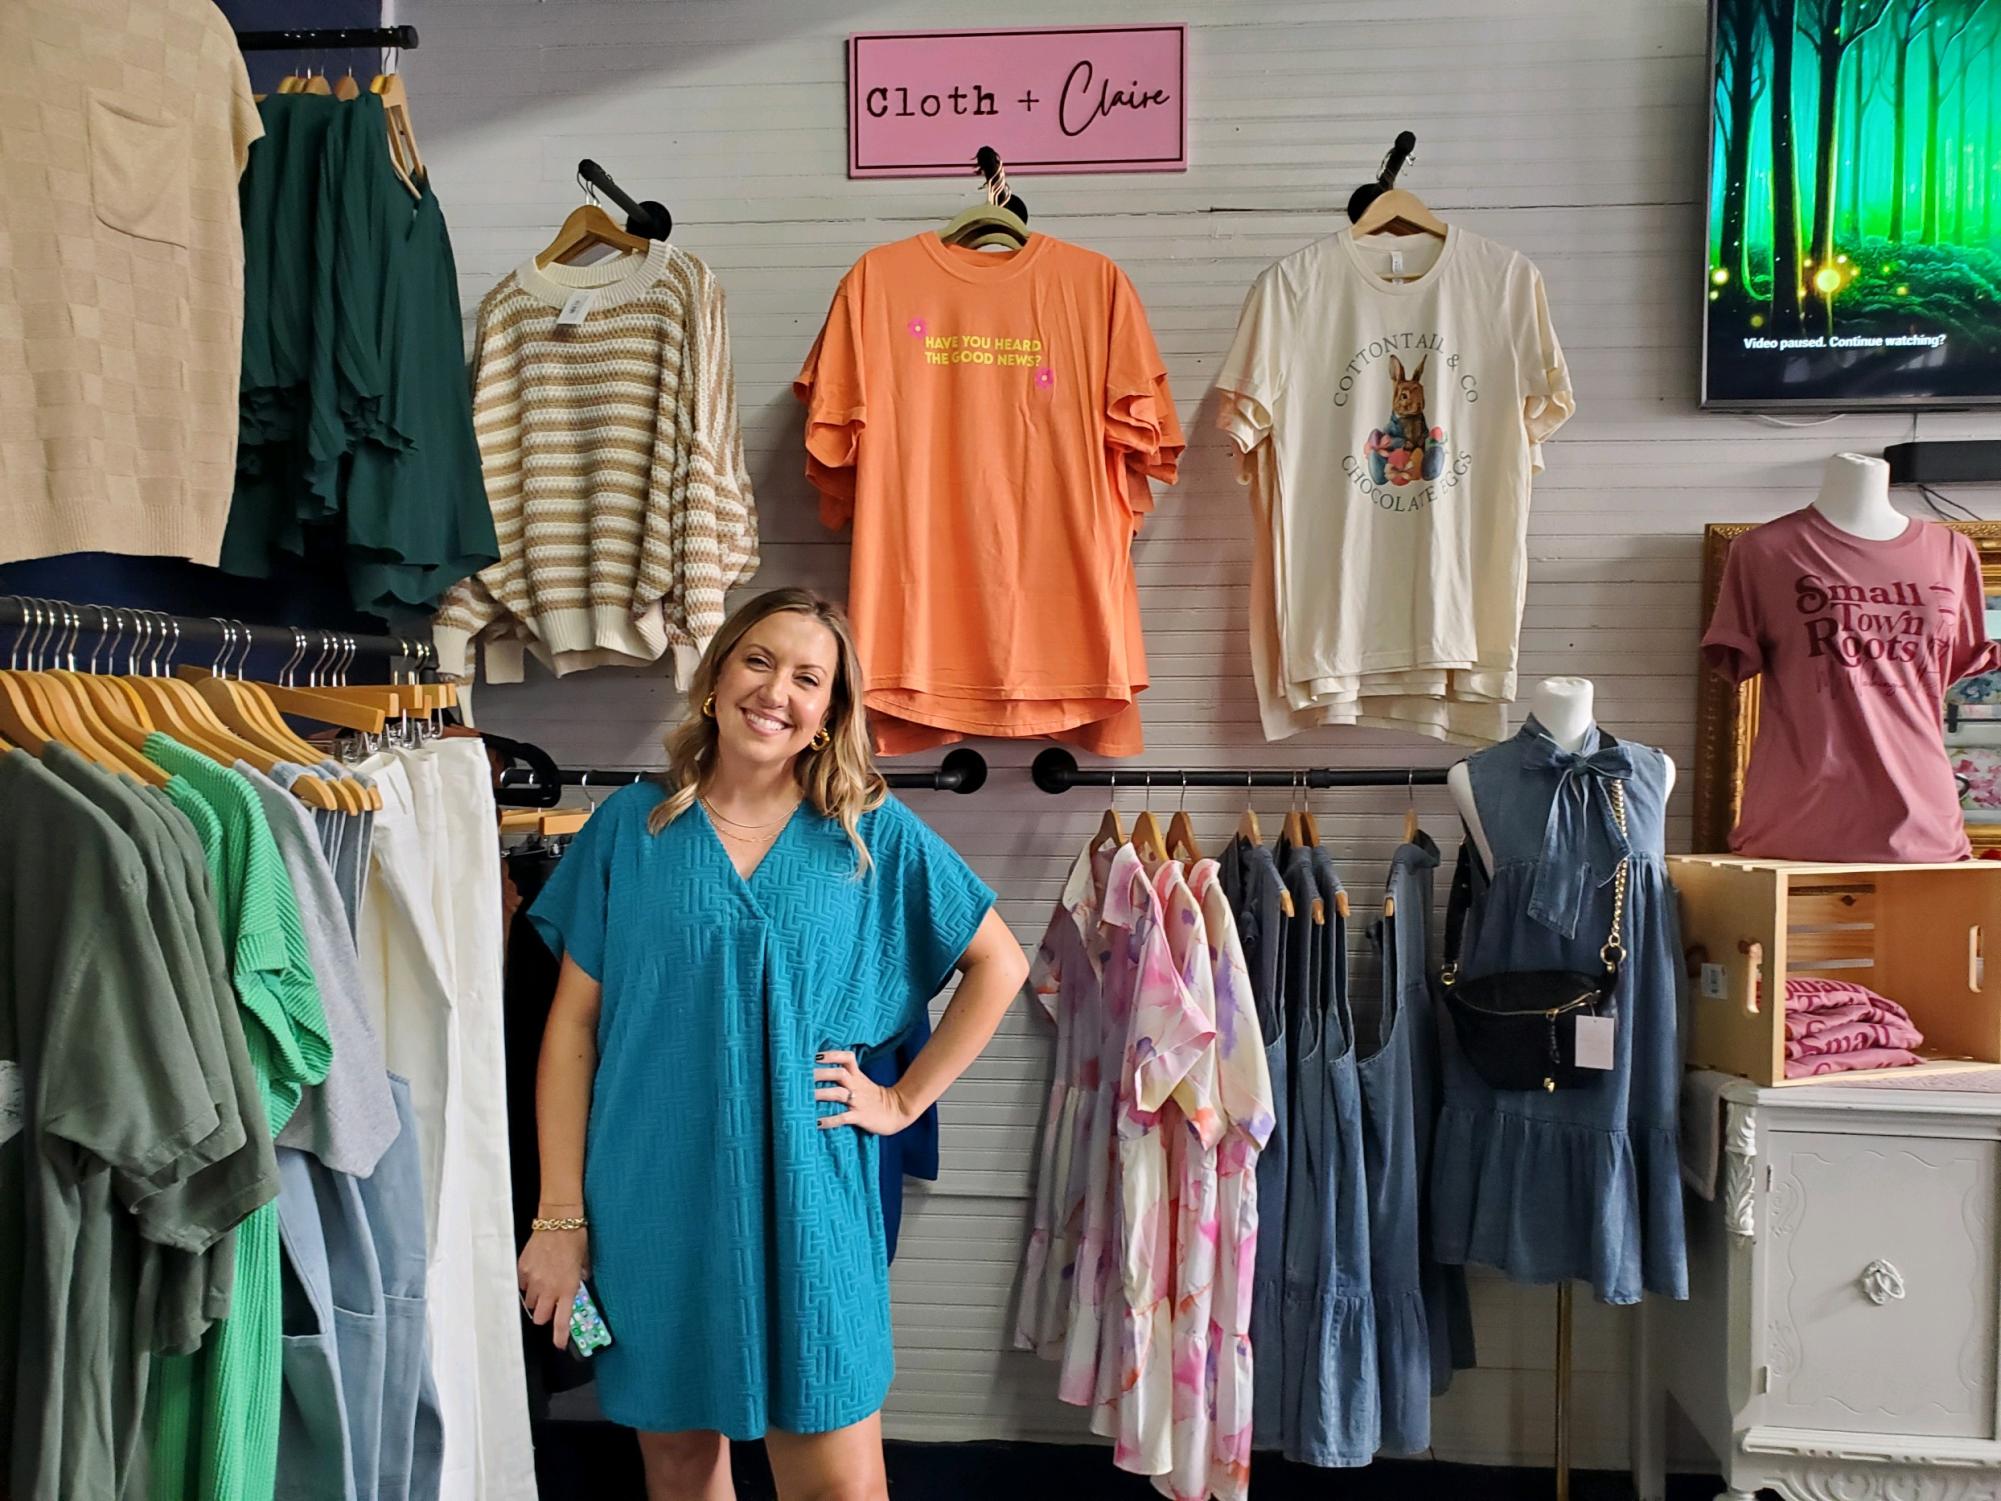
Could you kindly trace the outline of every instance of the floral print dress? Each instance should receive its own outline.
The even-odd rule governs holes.
[[[1257,1161],[1275,1126],[1275,1100],[1252,980],[1217,861],[1201,860],[1192,867],[1188,882],[1201,907],[1213,980],[1217,1106],[1223,1129],[1216,1152],[1218,1224],[1206,1378],[1206,1408],[1212,1431],[1209,1443],[1209,1491],[1221,1501],[1247,1501],[1253,1432],[1253,1351],[1250,1328],[1259,1227]]]
[[[1154,1473],[1156,1489],[1178,1501],[1203,1501],[1208,1493],[1212,1427],[1212,1317],[1219,1234],[1217,1147],[1224,1127],[1217,1100],[1217,1050],[1212,1042],[1202,1049],[1162,1110],[1162,1132],[1167,1161],[1171,1242],[1166,1255],[1171,1305],[1171,1397],[1170,1470]],[[1167,861],[1154,873],[1155,891],[1161,905],[1167,945],[1183,995],[1213,1040],[1216,1024],[1213,959],[1202,910],[1179,862]]]
[[[1110,943],[1099,917],[1113,852],[1087,848],[1078,856],[1031,968],[1030,985],[1043,1017],[1055,1027],[1054,1067],[1039,1149],[1031,1233],[1020,1278],[1015,1346],[1061,1360],[1072,1325],[1073,1294],[1079,1289],[1079,1253],[1090,1226],[1094,1245],[1105,1244],[1104,1174],[1093,1198],[1092,1150],[1107,1150],[1112,1102],[1106,1086],[1112,1077],[1103,1067],[1105,1016],[1103,984]],[[1103,1289],[1093,1279],[1088,1300],[1094,1316]]]

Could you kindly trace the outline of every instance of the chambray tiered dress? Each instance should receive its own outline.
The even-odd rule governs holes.
[[[748,880],[738,875],[699,802],[656,835],[646,825],[663,789],[642,783],[607,798],[561,863],[529,914],[552,951],[569,957],[603,985],[584,1181],[594,1292],[614,1342],[594,1358],[605,1416],[644,1431],[714,1429],[736,1439],[831,1430],[863,1419],[881,1407],[893,1370],[878,1138],[854,1128],[821,1129],[813,1079],[815,1055],[834,1048],[873,1056],[908,1033],[968,946],[994,897],[949,847],[894,798],[859,821],[874,867],[857,878],[855,853],[842,827],[802,804]]]
[[[1464,979],[1513,969],[1596,972],[1612,918],[1613,876],[1619,857],[1630,848],[1631,866],[1624,935],[1627,952],[1616,987],[1614,1067],[1586,1086],[1554,1091],[1494,1091],[1473,1071],[1449,1023],[1443,1029],[1445,1092],[1431,1175],[1433,1249],[1440,1262],[1486,1264],[1523,1283],[1587,1280],[1606,1303],[1636,1304],[1645,1292],[1682,1299],[1687,1295],[1686,1255],[1676,1136],[1681,1059],[1677,1027],[1681,947],[1676,902],[1663,859],[1667,761],[1660,751],[1593,731],[1576,754],[1559,747],[1532,716],[1515,737],[1468,758],[1473,796],[1496,866],[1486,873],[1468,843],[1460,858],[1473,864],[1473,894],[1459,963]],[[1608,790],[1614,780],[1625,783],[1629,839],[1618,834]]]
[[[1282,1453],[1295,1462],[1326,1467],[1355,1467],[1370,1464],[1379,1444],[1380,1414],[1361,1099],[1348,997],[1347,926],[1337,907],[1341,884],[1323,848],[1280,847],[1277,858],[1296,911],[1290,926],[1286,983],[1290,1109],[1280,1350]],[[1318,900],[1325,922],[1314,923],[1310,915]]]

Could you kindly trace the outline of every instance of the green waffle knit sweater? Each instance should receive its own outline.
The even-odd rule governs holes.
[[[146,756],[172,775],[164,791],[195,822],[210,870],[249,1052],[274,1137],[288,1121],[306,1085],[323,1081],[332,1055],[326,1022],[310,964],[296,899],[253,788],[236,773],[158,733],[143,745]],[[280,1251],[276,1203],[255,1210],[239,1227],[231,1315],[213,1328],[199,1353],[160,1360],[153,1382],[153,1501],[271,1501],[275,1488],[282,1354]]]

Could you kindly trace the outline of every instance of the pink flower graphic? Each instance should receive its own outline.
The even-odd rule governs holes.
[[[1047,366],[1041,366],[1036,369],[1034,376],[1034,383],[1038,389],[1047,390],[1053,389],[1054,381],[1054,374],[1053,369]]]
[[[928,330],[928,325],[922,317],[912,317],[907,324],[907,332],[914,338],[923,338]]]

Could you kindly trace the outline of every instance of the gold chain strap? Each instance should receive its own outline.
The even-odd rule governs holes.
[[[1622,854],[1614,876],[1614,907],[1610,935],[1601,950],[1601,960],[1609,971],[1615,971],[1624,954],[1622,933],[1624,909],[1627,897],[1630,859],[1629,854]],[[1630,840],[1623,781],[1613,780],[1608,785],[1614,820],[1624,841],[1630,846]]]

